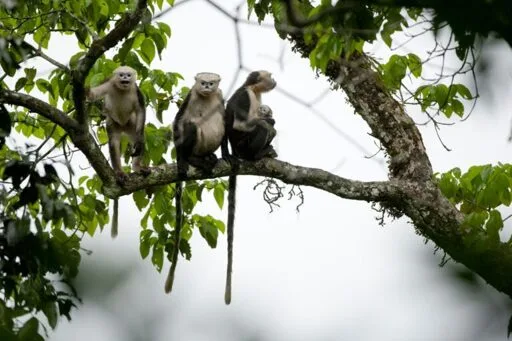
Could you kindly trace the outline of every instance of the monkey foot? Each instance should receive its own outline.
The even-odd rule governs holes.
[[[257,160],[259,160],[263,158],[276,158],[278,155],[274,148],[271,146],[269,146],[263,150],[259,153],[255,155],[254,159]]]
[[[119,184],[124,184],[128,179],[128,175],[122,171],[116,171],[115,173],[117,179],[116,179]]]
[[[224,155],[219,161],[223,160],[229,164],[232,167],[239,162],[239,160],[236,156],[232,155]]]
[[[212,168],[214,168],[218,160],[217,156],[215,154],[211,154],[203,157],[190,157],[188,161],[193,166],[200,169],[201,171],[206,172],[211,172]]]
[[[144,176],[148,176],[151,172],[151,169],[148,167],[142,167],[136,172],[138,172]]]

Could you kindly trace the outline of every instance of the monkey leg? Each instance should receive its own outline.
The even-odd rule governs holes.
[[[132,157],[132,170],[135,172],[139,172],[143,175],[146,176],[150,174],[151,172],[150,168],[145,166],[141,165],[142,161],[142,156],[136,156]]]
[[[183,124],[183,132],[178,140],[179,141],[175,141],[177,156],[178,175],[181,177],[184,177],[186,173],[190,159],[192,156],[194,147],[197,142],[197,126],[193,123],[188,122]]]
[[[144,134],[143,130],[138,133],[136,129],[136,124],[130,121],[129,122],[125,130],[129,137],[133,145],[132,154],[131,152],[132,160],[132,170],[135,172],[139,172],[146,176],[150,174],[150,169],[142,164],[144,153]]]
[[[127,176],[122,169],[121,163],[120,140],[122,128],[117,124],[110,120],[107,120],[106,128],[109,140],[108,143],[111,162],[113,169],[116,174],[118,182],[122,183],[126,181]]]
[[[275,135],[275,129],[267,124],[259,124],[252,132],[246,133],[246,135],[236,146],[237,153],[235,155],[247,160],[259,160],[265,157],[269,157],[276,158],[277,154],[271,144],[272,139]]]

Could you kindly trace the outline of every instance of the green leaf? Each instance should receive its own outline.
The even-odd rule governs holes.
[[[462,103],[458,100],[457,99],[453,99],[451,102],[452,107],[454,112],[460,117],[462,117],[464,114],[464,107]]]
[[[55,329],[56,326],[58,321],[58,311],[56,303],[50,301],[45,303],[42,310],[48,320],[48,322],[52,329]]]
[[[450,199],[454,197],[457,192],[458,188],[457,184],[454,180],[450,173],[444,174],[439,182],[439,186],[443,194]]]
[[[400,89],[402,79],[406,76],[406,72],[408,65],[408,61],[406,57],[397,55],[392,55],[389,60],[382,68],[383,75],[383,79],[385,83],[390,89],[395,90]]]
[[[147,197],[145,190],[140,190],[135,192],[134,192],[132,196],[135,203],[140,212],[142,209],[148,205],[149,201],[149,200]]]
[[[20,339],[16,337],[16,335],[10,330],[8,328],[1,325],[0,326],[0,340],[5,341],[20,341]]]
[[[499,232],[503,227],[503,223],[502,219],[501,214],[499,211],[495,210],[491,210],[490,212],[488,221],[486,223],[485,228],[489,236],[493,242],[498,243],[500,242]]]
[[[19,91],[20,90],[27,84],[28,80],[28,79],[24,77],[20,77],[22,78],[19,78],[15,85],[15,91]]]
[[[214,189],[214,196],[217,203],[220,209],[224,208],[223,207],[224,201],[224,194],[225,192],[223,186],[220,186],[217,184]]]
[[[412,53],[407,54],[408,60],[408,66],[412,74],[417,78],[421,76],[422,70],[422,66],[421,59],[416,55]]]
[[[142,259],[145,259],[149,254],[150,249],[152,245],[152,241],[150,237],[153,231],[149,230],[142,230],[140,234],[140,245],[139,249]]]
[[[455,84],[452,86],[456,87],[457,92],[465,99],[469,99],[468,100],[473,98],[470,91],[467,87],[462,84]]]
[[[440,108],[442,108],[447,104],[448,100],[448,88],[446,85],[442,84],[438,84],[438,85],[434,87],[434,93],[436,101],[438,104]]]
[[[38,334],[39,321],[34,316],[27,321],[19,331],[18,334],[18,338],[22,341],[33,341],[36,337]]]
[[[43,79],[39,79],[36,81],[36,85],[38,89],[38,90],[44,93],[48,92],[52,93],[52,89],[51,85],[47,80]]]
[[[208,244],[211,248],[215,248],[217,244],[218,230],[216,226],[213,222],[213,220],[211,216],[202,217],[194,214],[194,220],[199,228],[200,233],[202,237],[206,240]]]
[[[171,36],[171,29],[169,25],[165,23],[161,22],[158,22],[157,24],[160,30],[169,37]]]
[[[155,54],[155,47],[154,43],[151,39],[147,38],[142,42],[140,49],[140,54],[143,60],[149,65],[154,58]]]
[[[157,244],[155,244],[153,248],[152,261],[152,262],[155,266],[158,272],[161,272],[163,264],[163,249],[161,245]]]

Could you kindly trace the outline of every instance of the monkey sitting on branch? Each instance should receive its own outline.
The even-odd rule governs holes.
[[[113,71],[113,75],[101,84],[86,91],[86,97],[90,100],[94,100],[104,98],[103,110],[102,112],[106,117],[106,129],[108,137],[108,143],[111,163],[118,180],[121,184],[127,180],[127,176],[124,172],[121,166],[121,137],[123,133],[127,135],[133,145],[133,149],[131,153],[132,159],[132,170],[146,175],[150,173],[149,168],[141,165],[144,151],[144,144],[145,140],[144,133],[146,114],[144,98],[139,88],[136,83],[137,75],[136,71],[132,68],[127,66],[120,66]],[[111,233],[112,238],[116,238],[118,231],[118,198],[114,199],[114,209]]]
[[[261,97],[263,93],[268,92],[275,88],[276,82],[269,71],[254,71],[249,74],[245,82],[233,95],[228,101],[226,109],[227,125],[226,133],[234,156],[243,159],[254,161],[267,157],[274,158],[278,155],[270,143],[276,135],[275,124],[270,107],[261,104]],[[236,175],[229,176],[227,233],[228,255],[225,292],[225,304],[231,304],[231,289],[233,254],[234,225],[236,202]],[[235,170],[237,169],[236,162],[231,161]]]
[[[186,176],[186,172],[189,164],[200,169],[205,172],[209,172],[216,164],[218,160],[214,153],[222,144],[222,156],[224,157],[228,155],[227,139],[225,135],[225,110],[222,92],[218,87],[221,79],[219,74],[204,72],[195,75],[195,84],[190,90],[179,110],[173,123],[173,138],[177,154],[178,181],[175,186],[175,203],[176,211],[175,240],[170,269],[165,284],[165,292],[169,293],[172,289],[179,251],[180,235],[183,223],[183,212],[181,203],[183,184],[183,180]]]

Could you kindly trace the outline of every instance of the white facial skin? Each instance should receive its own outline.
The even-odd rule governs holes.
[[[114,71],[114,83],[119,90],[127,90],[131,88],[132,84],[134,84],[135,80],[136,80],[137,74],[135,70],[129,67],[125,66],[121,66]]]
[[[214,73],[208,73],[198,73],[195,77],[196,82],[194,86],[199,94],[203,96],[207,96],[217,91],[219,83],[221,79],[219,75]]]

